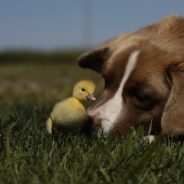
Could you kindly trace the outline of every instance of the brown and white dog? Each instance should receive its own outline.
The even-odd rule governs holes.
[[[94,125],[101,126],[104,132],[107,133],[111,130],[115,130],[124,136],[132,127],[136,127],[142,125],[146,128],[148,128],[152,122],[152,131],[157,132],[161,130],[165,133],[177,135],[178,134],[184,134],[184,18],[176,16],[168,16],[161,21],[143,28],[133,33],[123,34],[112,39],[106,42],[97,48],[84,53],[78,60],[80,67],[89,68],[101,73],[105,82],[105,88],[101,98],[93,107],[89,112],[89,115],[93,120]]]

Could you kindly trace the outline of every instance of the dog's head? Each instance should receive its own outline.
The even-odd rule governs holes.
[[[158,131],[162,127],[163,131],[167,133],[171,133],[175,134],[184,133],[184,79],[184,19],[174,16],[170,16],[159,22],[141,29],[136,32],[119,36],[108,41],[99,47],[83,54],[78,61],[80,66],[86,68],[90,68],[102,74],[104,81],[104,92],[98,102],[90,109],[88,114],[93,119],[94,125],[101,127],[105,133],[106,133],[113,129],[122,134],[127,133],[132,127],[136,127],[140,125],[147,127],[152,123],[152,130]]]

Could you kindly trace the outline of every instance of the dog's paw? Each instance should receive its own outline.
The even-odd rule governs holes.
[[[149,136],[144,136],[146,137],[142,138],[150,144],[156,141],[156,137],[153,135],[147,135]]]

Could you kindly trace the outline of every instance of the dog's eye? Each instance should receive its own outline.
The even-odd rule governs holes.
[[[150,96],[152,95],[149,94],[145,94],[138,92],[140,91],[131,90],[133,91],[129,91],[128,95],[130,98],[135,99],[134,102],[138,108],[144,110],[144,111],[148,111],[152,109],[158,102],[158,100]]]
[[[150,97],[151,96],[141,94],[141,93],[134,90],[130,91],[129,92],[129,96],[134,97],[138,100],[136,101],[143,102],[149,101]]]
[[[129,98],[125,98],[125,102],[127,99],[127,103],[132,103],[134,104],[136,108],[146,111],[150,111],[152,109],[157,105],[159,104],[161,99],[160,98],[159,94],[156,91],[149,87],[143,88],[141,88],[141,84],[138,85],[130,86],[126,88],[125,87],[124,93],[124,97],[128,97]]]
[[[143,94],[136,93],[135,96],[138,101],[143,102],[147,101],[151,98],[149,96],[141,95]]]

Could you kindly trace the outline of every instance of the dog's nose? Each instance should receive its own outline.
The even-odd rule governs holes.
[[[101,118],[99,113],[92,110],[89,110],[87,113],[88,115],[92,120],[95,125],[98,126],[101,124],[102,118]]]

